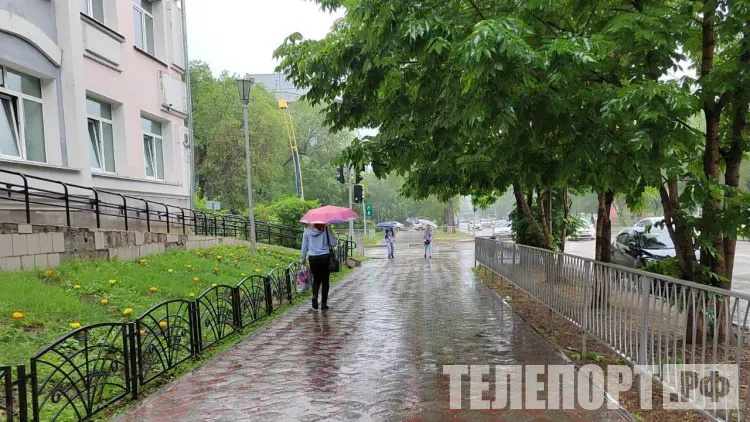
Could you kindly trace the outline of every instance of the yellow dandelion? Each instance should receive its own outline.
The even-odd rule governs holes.
[[[112,279],[108,281],[110,285],[114,285],[117,281],[117,280]]]
[[[138,260],[140,261],[137,261],[141,264],[145,264],[146,263],[146,259],[142,259],[144,258]]]
[[[15,312],[12,314],[12,318],[18,320],[23,319],[24,316],[23,313],[19,312]]]
[[[163,321],[161,321],[160,320],[159,325],[162,328],[166,328],[167,326],[167,322]]]
[[[256,273],[260,272],[260,270],[261,269],[257,268],[255,270]]]
[[[123,315],[127,315],[125,316],[132,314],[133,310],[132,308],[126,308],[125,310],[124,308]]]
[[[219,268],[217,267],[213,267],[213,271],[216,272],[218,272]]]
[[[222,256],[221,255],[217,255],[216,258],[217,260],[221,260],[222,258]]]
[[[46,275],[44,276],[51,276],[55,273],[51,270],[46,270],[44,274]]]
[[[210,286],[215,287],[219,286],[218,285],[217,283],[214,283]]]
[[[101,299],[100,303],[103,305],[107,305],[109,302],[110,301],[106,298],[102,298],[104,299]]]
[[[199,282],[199,278],[198,277],[194,277],[193,280],[195,282]]]
[[[174,271],[172,268],[169,268],[168,271],[168,273],[172,274]]]
[[[244,245],[241,244],[237,247],[241,249],[242,248],[244,248]]]
[[[196,254],[197,256],[201,256],[203,254],[199,251],[197,251]]]
[[[150,287],[149,291],[152,293],[154,293],[158,291],[158,288],[154,286]]]
[[[233,261],[234,263],[238,263],[239,261],[239,260],[235,258]]]
[[[141,336],[145,334],[145,330],[144,329],[140,329],[142,330],[139,330],[139,333]]]
[[[81,327],[81,324],[78,322],[74,322],[70,324],[70,328],[73,329],[77,329]]]
[[[234,257],[234,255],[235,254],[231,253],[227,255],[230,257]]]
[[[189,293],[189,297],[191,297],[191,298],[196,296],[195,293],[191,293],[193,292]]]
[[[192,267],[192,265],[191,264],[187,264],[186,267],[186,268],[191,269]]]
[[[246,276],[246,273],[241,273],[241,276],[244,277]]]
[[[78,290],[82,287],[81,286],[77,284],[76,283],[73,287],[73,289]]]

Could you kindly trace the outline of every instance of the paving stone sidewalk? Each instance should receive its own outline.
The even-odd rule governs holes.
[[[121,417],[121,421],[358,421],[441,420],[576,421],[612,421],[629,420],[616,411],[604,409],[591,412],[578,409],[564,410],[468,410],[468,380],[463,383],[463,410],[449,410],[449,377],[442,374],[444,364],[562,364],[566,361],[540,336],[530,328],[472,274],[473,243],[451,246],[436,245],[435,259],[422,259],[420,247],[397,250],[397,260],[372,259],[332,289],[327,312],[314,311],[307,305],[300,306],[193,372],[186,375],[162,391],[146,398],[131,412]]]

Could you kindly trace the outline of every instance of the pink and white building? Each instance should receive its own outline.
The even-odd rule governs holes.
[[[190,206],[191,176],[190,145],[187,127],[189,107],[185,81],[186,61],[183,0],[0,0],[0,170],[8,170],[106,190],[185,207]],[[7,175],[0,174],[0,184]]]

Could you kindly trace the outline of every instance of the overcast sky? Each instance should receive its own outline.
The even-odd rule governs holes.
[[[186,0],[189,53],[191,60],[201,60],[210,64],[215,74],[227,69],[232,73],[245,74],[272,73],[277,63],[272,57],[273,52],[292,32],[299,32],[306,38],[318,39],[324,37],[329,30],[335,19],[341,16],[342,12],[332,15],[321,11],[315,2],[307,0]]]

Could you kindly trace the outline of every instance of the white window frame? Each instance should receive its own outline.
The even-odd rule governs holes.
[[[144,141],[144,174],[147,179],[165,181],[164,168],[164,144],[163,135],[160,135],[149,132],[142,129],[143,140],[146,141],[146,137],[150,138],[149,147],[149,151],[145,151],[146,143]],[[162,154],[161,161],[161,177],[160,177],[156,160],[158,159],[157,155],[156,142],[160,142]],[[149,176],[146,171],[146,160],[149,160],[149,156],[151,158],[150,163],[154,176]],[[163,126],[162,122],[157,121],[146,117],[141,117],[141,119],[146,119],[159,124]]]
[[[85,2],[87,10],[82,12],[91,18],[103,24],[106,22],[106,13],[105,0],[78,0],[81,2]],[[95,17],[93,13],[93,1],[97,1],[101,2],[102,14],[102,19],[100,20]]]
[[[156,22],[153,13],[151,13],[142,8],[140,4],[140,0],[133,0],[133,9],[139,13],[141,21],[141,42],[143,46],[142,50],[151,55],[156,57]],[[148,51],[148,32],[146,29],[146,18],[147,16],[151,18],[153,31],[152,38],[153,36],[152,42],[154,51]],[[156,6],[152,0],[144,0],[152,4],[152,8]]]
[[[92,171],[112,174],[116,173],[116,163],[112,163],[114,170],[106,170],[106,155],[104,152],[104,145],[105,147],[104,138],[103,123],[110,124],[113,130],[113,137],[114,135],[114,122],[107,118],[90,114],[87,114],[87,134],[89,137],[89,142],[91,142],[90,135],[88,132],[88,123],[93,122],[95,126],[95,132],[97,147],[96,153],[100,166],[99,168],[91,167]],[[111,114],[112,110],[112,106],[110,104],[91,98],[91,99],[103,104],[109,105]],[[116,157],[116,156],[113,150],[113,156]],[[90,97],[86,97],[88,102]],[[114,147],[114,139],[113,141],[113,149]]]
[[[24,100],[28,100],[40,104],[44,111],[44,103],[42,98],[38,98],[18,91],[12,90],[7,88],[8,80],[7,72],[9,67],[4,66],[0,66],[0,81],[2,81],[2,85],[0,85],[0,96],[11,101],[11,105],[15,110],[14,120],[17,146],[19,152],[19,156],[8,155],[4,154],[0,150],[0,158],[20,161],[39,162],[41,161],[31,161],[27,160],[24,118]],[[47,159],[46,137],[43,143],[45,163]],[[13,72],[22,74],[39,79],[31,75],[13,69]],[[44,133],[44,113],[42,116],[42,129]],[[41,86],[43,83],[40,79],[40,88],[44,89]],[[5,115],[0,117],[5,118]]]

